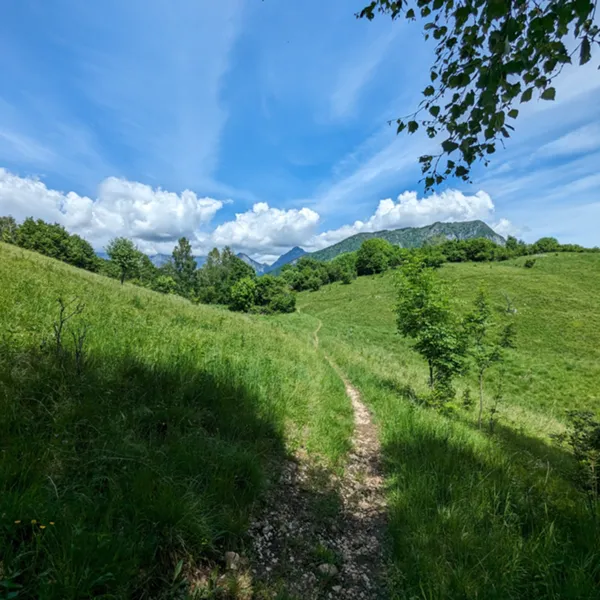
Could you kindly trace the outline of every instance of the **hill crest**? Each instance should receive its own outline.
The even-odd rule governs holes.
[[[356,251],[365,240],[375,238],[382,238],[395,245],[407,248],[413,248],[422,246],[428,241],[442,236],[448,240],[463,240],[484,237],[500,245],[505,245],[505,239],[494,231],[494,230],[481,220],[461,222],[438,222],[422,227],[408,227],[391,230],[383,230],[375,232],[362,232],[349,237],[331,246],[309,254],[311,258],[324,261],[330,260],[343,253]]]

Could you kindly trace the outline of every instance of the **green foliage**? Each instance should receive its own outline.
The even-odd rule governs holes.
[[[177,283],[174,278],[167,275],[161,274],[154,279],[152,283],[152,289],[155,291],[166,294],[173,294],[177,293],[178,288]]]
[[[468,353],[473,362],[479,385],[479,404],[478,425],[481,429],[484,399],[484,377],[487,371],[491,366],[502,362],[505,358],[504,350],[508,348],[514,348],[514,342],[515,334],[514,323],[510,322],[500,332],[496,331],[497,326],[492,317],[492,311],[487,297],[484,291],[480,290],[475,298],[473,310],[465,316],[464,326],[469,340]]]
[[[18,227],[12,217],[3,217],[0,223],[0,240],[16,244],[22,247],[68,263],[74,266],[95,272],[99,269],[99,261],[91,245],[78,235],[71,235],[61,226],[57,224],[49,224],[40,219],[36,220],[28,218]]]
[[[17,224],[15,220],[12,216],[0,216],[0,242],[16,244],[17,236]]]
[[[597,411],[600,367],[600,255],[587,253],[548,255],[529,273],[521,268],[523,259],[486,263],[446,263],[435,274],[450,288],[450,309],[460,317],[471,310],[474,291],[483,283],[488,291],[493,319],[501,319],[506,310],[504,291],[518,308],[518,348],[507,353],[502,369],[502,417],[493,436],[477,428],[477,411],[455,411],[451,419],[414,401],[428,393],[426,364],[412,348],[412,340],[399,336],[395,328],[396,273],[358,278],[351,286],[329,285],[316,294],[300,292],[298,299],[310,333],[321,319],[320,346],[346,373],[372,411],[379,430],[385,467],[391,556],[388,574],[393,598],[455,598],[496,600],[540,598],[595,598],[600,574],[600,509],[572,481],[573,454],[548,443],[548,434],[565,430],[565,408]],[[471,371],[454,380],[459,395],[468,387],[475,397],[476,375]],[[494,408],[496,368],[487,375],[484,406]],[[289,320],[280,320],[283,328],[291,325]]]
[[[536,263],[536,259],[526,259],[524,263],[524,267],[529,269],[534,267]]]
[[[233,253],[227,246],[221,253],[216,247],[210,252],[205,263],[201,269],[197,270],[197,280],[198,298],[200,302],[228,305],[231,300],[231,289],[240,279],[256,277],[253,269]]]
[[[503,238],[495,233],[488,225],[481,221],[451,223],[438,223],[418,228],[412,227],[372,233],[363,233],[357,234],[329,247],[310,254],[310,258],[322,261],[328,261],[341,254],[357,251],[365,240],[375,238],[385,239],[393,245],[408,249],[422,247],[432,238],[457,239],[467,239],[485,237],[497,243],[504,243]]]
[[[380,273],[388,269],[392,257],[394,253],[394,248],[388,241],[380,238],[373,238],[363,242],[356,255],[356,268],[358,275],[367,275]]]
[[[388,14],[394,19],[403,17],[411,21],[419,16],[424,20],[423,28],[426,39],[433,38],[435,45],[435,58],[430,70],[430,82],[422,92],[424,98],[415,113],[397,121],[397,133],[406,130],[410,135],[422,127],[430,138],[442,138],[439,154],[420,156],[426,189],[438,185],[448,177],[457,177],[467,181],[473,164],[480,159],[487,165],[499,142],[509,137],[514,129],[510,122],[519,116],[518,104],[531,101],[534,93],[543,100],[552,101],[556,96],[553,80],[567,63],[571,63],[570,40],[576,38],[579,64],[586,64],[591,58],[591,50],[600,40],[600,28],[594,18],[597,0],[519,0],[512,2],[501,0],[420,0],[413,2],[406,0],[372,0],[357,16],[372,20],[377,12]]]
[[[396,308],[398,331],[404,336],[414,340],[414,347],[428,363],[430,386],[439,388],[435,393],[448,399],[453,395],[451,384],[453,377],[464,369],[464,340],[459,330],[457,322],[450,309],[449,300],[440,282],[430,268],[424,267],[421,262],[413,261],[403,267],[398,280],[398,302]]]
[[[127,277],[135,277],[138,271],[140,260],[140,254],[131,240],[122,237],[112,239],[106,248],[106,251],[111,260],[118,267],[120,280],[122,285]]]
[[[195,271],[196,273],[196,263],[192,253],[192,249],[191,244],[187,238],[183,237],[178,240],[178,244],[175,247],[172,254],[173,260],[173,267],[174,277],[177,284],[178,293],[184,297],[191,298],[194,296],[196,280]]]
[[[353,426],[352,413],[339,378],[314,350],[310,337],[284,333],[269,322],[210,307],[193,305],[177,296],[165,296],[83,271],[15,247],[0,243],[0,595],[17,590],[20,598],[55,600],[87,598],[169,598],[174,574],[181,561],[192,572],[220,558],[226,550],[241,549],[252,508],[258,503],[267,480],[276,478],[284,461],[299,445],[328,469],[339,467],[347,451]],[[60,323],[57,298],[64,297],[68,316],[79,303],[86,305],[83,312],[62,323],[60,356],[57,352],[54,325]],[[82,368],[77,370],[78,332],[87,324]]]
[[[233,310],[237,311],[248,312],[256,302],[257,290],[257,284],[254,278],[246,277],[236,282],[231,289],[229,307]]]
[[[561,247],[557,239],[552,237],[543,237],[533,244],[531,248],[531,253],[547,253],[559,251]]]
[[[570,410],[567,414],[569,425],[569,432],[555,436],[560,441],[567,441],[573,453],[576,463],[576,483],[585,491],[590,494],[593,501],[600,499],[600,422],[596,418],[594,412]]]
[[[275,313],[293,313],[296,309],[296,294],[288,290],[282,290],[272,296],[272,297],[268,305],[269,311]]]
[[[92,246],[85,240],[76,234],[72,234],[69,238],[67,243],[68,247],[67,252],[66,262],[76,267],[84,269],[93,272],[97,272],[99,269],[99,260]]]

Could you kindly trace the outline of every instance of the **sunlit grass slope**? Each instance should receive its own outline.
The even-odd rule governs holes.
[[[507,318],[505,292],[517,309],[518,348],[510,357],[503,380],[503,398],[498,407],[500,420],[492,435],[487,428],[491,395],[498,379],[498,372],[489,373],[484,432],[477,431],[474,411],[460,409],[449,418],[410,400],[413,394],[426,391],[427,372],[424,362],[396,332],[394,273],[358,279],[350,285],[337,284],[301,294],[298,302],[302,312],[293,326],[313,330],[321,319],[320,345],[342,367],[373,410],[380,429],[388,482],[393,563],[393,599],[462,599],[597,598],[600,587],[600,512],[572,482],[573,457],[549,441],[548,433],[563,430],[567,408],[600,409],[600,255],[563,254],[539,257],[533,269],[522,268],[523,259],[506,263],[445,265],[439,275],[449,284],[457,311],[467,309],[481,284],[486,287],[499,318]],[[467,377],[457,385],[461,390],[475,382]],[[290,329],[290,321],[281,321],[282,328]]]
[[[351,412],[340,380],[315,352],[308,338],[290,335],[264,321],[162,295],[81,271],[32,253],[0,244],[0,583],[20,585],[18,598],[159,598],[167,591],[178,560],[194,563],[236,547],[247,523],[249,512],[278,461],[295,445],[304,444],[309,452],[330,466],[338,465],[347,449],[352,425]],[[85,305],[82,313],[68,321],[62,334],[62,350],[57,350],[53,326],[59,315],[58,299]],[[75,358],[76,339],[87,327],[81,360]]]

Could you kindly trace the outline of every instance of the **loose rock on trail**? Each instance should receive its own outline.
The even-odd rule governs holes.
[[[355,425],[351,450],[342,476],[338,476],[314,463],[302,451],[284,466],[279,482],[274,484],[262,510],[249,529],[252,548],[251,574],[257,590],[262,589],[262,597],[274,597],[278,594],[288,593],[278,597],[317,600],[324,598],[381,599],[386,597],[384,572],[385,560],[384,544],[386,509],[378,436],[369,411],[362,401],[359,393],[330,358],[324,356],[343,381],[354,411]],[[319,346],[320,323],[314,334],[315,348]]]

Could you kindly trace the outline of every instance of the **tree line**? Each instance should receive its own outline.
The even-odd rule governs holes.
[[[323,285],[339,281],[348,285],[358,276],[378,274],[400,266],[415,259],[426,267],[436,268],[447,262],[481,262],[502,261],[520,257],[553,252],[569,252],[600,251],[598,248],[589,249],[576,244],[560,244],[556,238],[544,237],[530,245],[512,236],[508,236],[505,246],[486,238],[477,238],[465,240],[449,240],[442,236],[430,239],[424,247],[411,249],[395,246],[385,239],[375,238],[365,240],[357,251],[340,254],[329,262],[322,262],[307,256],[300,258],[294,265],[288,264],[282,268],[281,275],[295,291],[307,290],[316,291]],[[531,259],[527,266],[533,266],[535,260]]]
[[[202,267],[198,269],[190,241],[184,237],[178,240],[170,258],[164,265],[157,267],[148,256],[139,250],[132,240],[122,237],[112,239],[105,249],[109,260],[98,257],[91,244],[78,235],[70,234],[60,224],[49,224],[40,219],[27,218],[22,224],[18,224],[12,216],[0,217],[0,241],[28,249],[83,269],[117,279],[123,284],[125,281],[163,293],[180,295],[193,302],[224,305],[234,310],[259,313],[290,312],[295,310],[295,294],[283,278],[271,276],[257,277],[254,269],[239,258],[227,247],[220,251],[216,248],[211,251]]]

